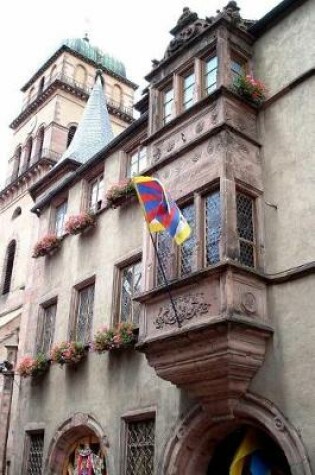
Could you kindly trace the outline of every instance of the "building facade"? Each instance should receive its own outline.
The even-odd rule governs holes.
[[[104,100],[99,72],[70,153],[65,152],[67,132],[63,136],[62,158],[57,165],[46,161],[32,183],[25,181],[25,198],[33,212],[27,214],[30,231],[25,242],[24,266],[20,281],[14,271],[15,248],[7,254],[3,286],[11,276],[20,291],[18,313],[20,321],[19,356],[54,352],[58,342],[81,341],[85,357],[76,365],[52,364],[42,377],[19,378],[17,372],[4,377],[20,384],[13,398],[5,474],[40,474],[243,475],[260,473],[284,475],[311,475],[315,468],[314,402],[312,396],[314,376],[314,324],[312,320],[314,293],[314,142],[312,94],[315,90],[313,25],[315,18],[314,1],[285,0],[258,22],[243,19],[235,2],[231,2],[214,16],[201,19],[186,7],[172,31],[172,39],[161,61],[154,60],[144,97],[135,105],[141,116],[99,149],[86,152],[84,137],[90,137],[90,120],[101,121]],[[193,232],[181,246],[176,246],[165,231],[151,241],[136,197],[126,191],[113,201],[113,186],[137,174],[158,177],[176,200]],[[132,323],[138,342],[132,347],[111,348],[98,355],[95,337],[99,328]],[[267,87],[266,101],[258,103],[233,85],[246,74],[260,79]],[[39,239],[54,231],[60,240],[53,252],[32,260],[32,248]],[[85,212],[93,215],[93,226],[84,233],[70,233],[65,222]],[[258,452],[265,471],[253,471],[254,456]],[[244,441],[250,441],[246,457],[238,458],[238,452]],[[69,126],[74,118],[59,108],[59,114]],[[110,123],[105,121],[97,134],[105,136]],[[155,251],[155,245],[167,279],[166,285]],[[7,225],[8,244],[16,229]],[[108,100],[108,110],[114,132],[116,127]]]

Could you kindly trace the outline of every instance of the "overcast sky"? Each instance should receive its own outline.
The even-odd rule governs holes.
[[[65,37],[82,37],[87,30],[92,43],[126,63],[127,77],[144,87],[143,77],[151,68],[151,58],[161,59],[171,38],[168,32],[176,23],[184,7],[188,6],[202,17],[214,15],[216,11],[226,5],[227,0],[134,0],[130,1],[106,0],[45,0],[11,0],[6,2],[0,17],[0,30],[2,34],[2,65],[0,77],[0,141],[1,145],[0,158],[0,183],[3,183],[8,158],[12,152],[11,147],[12,132],[9,125],[19,112],[22,104],[22,94],[19,90],[38,68],[54,51]],[[259,19],[277,4],[279,0],[239,0],[242,17],[250,19]]]

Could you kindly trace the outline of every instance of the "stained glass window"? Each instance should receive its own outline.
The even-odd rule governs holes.
[[[83,342],[87,342],[90,336],[91,327],[92,323],[94,306],[94,283],[82,289],[78,293],[78,301],[76,323],[76,331],[75,340]]]
[[[191,234],[189,238],[180,246],[181,256],[180,274],[184,276],[194,271],[195,269],[196,247],[195,224],[195,208],[194,204],[191,204],[181,209],[183,215],[187,221],[191,229]]]
[[[160,262],[163,267],[166,279],[169,280],[172,278],[172,240],[170,236],[167,231],[163,231],[157,235],[157,248],[159,256],[159,260],[160,261],[156,260],[156,267],[157,285],[166,285],[164,280],[163,275],[160,264]]]
[[[43,457],[44,437],[44,432],[40,432],[36,433],[31,433],[28,435],[29,439],[29,445],[27,465],[27,472],[26,470],[27,475],[42,475],[42,461]]]
[[[218,58],[215,56],[206,60],[204,70],[204,85],[205,95],[208,95],[216,89],[217,85],[217,80],[218,62]]]
[[[250,197],[241,193],[237,193],[236,197],[237,205],[237,227],[239,236],[240,254],[239,260],[243,264],[250,267],[254,267],[255,263],[254,250],[254,221],[253,217],[254,207],[254,200]]]
[[[135,421],[127,423],[126,432],[126,464],[125,475],[153,475],[154,471],[154,455],[155,433],[155,423],[154,419],[150,419],[136,422]]]
[[[220,259],[220,253],[219,246],[221,234],[221,214],[220,197],[220,193],[218,189],[205,197],[205,222],[206,244],[206,262],[208,265],[217,263]]]
[[[57,308],[57,304],[55,303],[48,306],[43,309],[42,315],[41,330],[39,338],[38,351],[39,351],[45,354],[48,354],[51,348],[54,334],[55,322],[56,312]]]
[[[142,270],[142,265],[141,261],[140,261],[121,269],[121,282],[120,305],[119,320],[123,322],[132,322],[137,325],[139,321],[140,304],[132,300],[135,295],[140,292],[141,288]]]
[[[67,211],[67,201],[65,201],[55,209],[55,232],[58,237],[60,237],[63,235],[65,218]]]
[[[195,74],[196,73],[192,72],[183,78],[183,110],[186,110],[194,104],[195,100],[194,94],[195,92]]]
[[[101,209],[102,202],[104,193],[104,184],[103,175],[101,175],[89,183],[89,199],[88,208],[91,212],[95,212]]]

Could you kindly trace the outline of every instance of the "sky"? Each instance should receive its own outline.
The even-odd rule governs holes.
[[[12,152],[11,145],[12,131],[8,126],[21,110],[23,95],[19,90],[33,74],[56,49],[65,38],[82,37],[88,32],[91,44],[95,45],[124,62],[127,72],[127,77],[140,85],[139,93],[145,85],[143,78],[151,69],[151,59],[161,59],[171,38],[169,31],[175,25],[185,5],[202,17],[215,15],[216,9],[221,9],[227,4],[227,0],[161,0],[157,1],[147,0],[118,1],[82,0],[30,0],[26,1],[10,0],[6,4],[0,17],[0,30],[2,34],[0,89],[0,145],[0,186],[4,181],[8,160]],[[280,0],[238,0],[243,18],[252,19],[259,19],[278,4]]]

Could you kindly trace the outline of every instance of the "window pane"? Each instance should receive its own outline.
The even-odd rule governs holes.
[[[173,96],[174,92],[173,89],[171,89],[167,91],[164,94],[164,104],[173,100]]]
[[[196,74],[192,73],[191,74],[185,77],[184,80],[184,90],[192,86],[194,86],[195,82],[195,75]]]
[[[79,291],[78,299],[78,303],[76,323],[76,341],[87,342],[90,336],[90,332],[92,321],[93,316],[94,300],[94,284]]]
[[[185,77],[183,83],[183,106],[184,110],[185,110],[193,105],[194,101],[195,80],[195,75],[196,74],[192,73],[190,75]]]
[[[53,304],[45,308],[43,314],[43,325],[42,340],[39,346],[39,351],[43,352],[44,354],[48,354],[51,348],[54,334],[55,322],[56,313],[57,305]]]
[[[204,86],[205,94],[207,95],[214,91],[216,89],[218,64],[218,60],[217,57],[213,57],[206,61],[205,65],[204,82]]]
[[[153,475],[154,471],[154,456],[155,434],[155,420],[151,420],[135,422],[135,421],[127,423],[126,432],[126,468],[125,475]]]
[[[172,246],[172,240],[170,236],[167,231],[162,231],[164,232],[159,233],[157,239],[157,247],[159,256],[160,264],[158,260],[156,261],[157,279],[157,285],[165,285],[163,274],[161,270],[160,262],[162,266],[167,280],[172,278],[172,258],[171,254]]]
[[[102,200],[103,196],[103,191],[104,183],[103,176],[101,176],[97,178],[97,179],[90,183],[89,194],[89,210],[93,211],[94,212],[100,209],[101,207]]]
[[[66,201],[56,208],[55,213],[55,232],[58,237],[62,236],[64,228],[65,214],[66,216],[67,208],[67,201]]]
[[[189,274],[195,270],[195,257],[196,249],[195,226],[195,208],[193,204],[185,207],[181,210],[183,215],[191,228],[191,234],[189,238],[181,245],[181,267],[180,271],[182,276]]]
[[[169,90],[164,92],[163,103],[163,122],[164,124],[170,121],[172,117],[172,112],[174,96],[174,91],[173,89],[169,89]]]
[[[205,70],[206,72],[207,73],[214,70],[215,69],[217,69],[218,65],[218,58],[216,56],[207,60],[205,64],[206,64]]]
[[[43,456],[44,438],[44,434],[42,431],[41,433],[29,434],[29,448],[27,468],[27,475],[42,475],[42,462]]]
[[[213,264],[220,261],[220,257],[219,245],[221,233],[221,221],[220,192],[216,191],[208,195],[205,199],[205,211],[206,243],[206,260],[207,264]]]
[[[253,213],[253,209],[254,203],[253,198],[243,194],[237,193],[236,197],[237,203],[237,225],[240,242],[240,262],[250,267],[254,267],[254,232]]]

